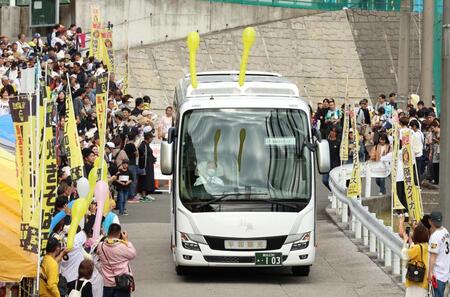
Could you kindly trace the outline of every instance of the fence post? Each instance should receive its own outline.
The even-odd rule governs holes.
[[[368,246],[369,244],[369,234],[368,230],[364,225],[363,228],[363,236],[362,234],[363,240],[363,244],[364,246]],[[368,211],[368,206],[364,206],[365,211]]]
[[[371,175],[369,163],[366,162],[366,174],[365,179],[366,177],[365,190],[365,197],[367,198],[371,197]]]
[[[406,268],[406,264],[405,260],[402,259],[401,262],[401,270],[402,274],[401,277],[402,283],[405,283],[406,281],[406,274],[407,270]]]
[[[400,269],[401,264],[400,257],[396,254],[393,255],[392,273],[392,274],[397,275],[399,275],[401,273],[401,269]]]
[[[362,238],[362,225],[360,220],[356,219],[355,228],[355,238],[359,240],[360,239]]]
[[[371,253],[375,253],[378,251],[376,250],[377,244],[377,240],[376,236],[374,232],[370,232],[370,237],[369,252]],[[376,215],[375,213],[371,213],[372,216],[375,217],[376,217]]]
[[[391,267],[392,265],[392,253],[390,249],[386,246],[385,245],[384,258],[384,266],[387,267]],[[386,227],[392,232],[392,227],[390,226]]]
[[[384,259],[384,243],[382,241],[378,241],[378,245],[377,250],[378,252],[377,257],[378,255],[378,260],[380,260],[380,261]],[[378,220],[381,225],[384,225],[384,221],[381,219]]]
[[[342,223],[348,223],[348,206],[347,204],[342,202],[342,206],[341,213],[342,214],[341,219]]]
[[[331,194],[331,205],[332,209],[336,209],[337,207],[337,199],[335,195],[333,194]]]
[[[351,231],[354,232],[355,232],[356,226],[356,218],[352,213],[351,218],[351,222],[350,227],[351,225]]]

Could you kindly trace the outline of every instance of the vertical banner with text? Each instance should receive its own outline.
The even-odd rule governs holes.
[[[28,231],[31,220],[33,199],[32,192],[31,172],[32,168],[31,163],[32,159],[31,152],[31,145],[30,141],[31,135],[30,123],[31,119],[31,111],[28,96],[19,96],[10,99],[9,103],[11,115],[13,120],[16,139],[16,163],[21,206],[20,244],[24,249],[24,250],[37,252],[37,233],[35,238],[30,237],[30,233]]]
[[[77,181],[79,178],[83,177],[83,169],[84,165],[81,151],[81,147],[78,135],[77,125],[75,117],[74,110],[71,93],[69,91],[66,97],[66,113],[64,127],[64,144],[66,151],[68,162],[71,169],[71,176],[73,181]]]
[[[104,152],[106,143],[106,131],[107,133],[106,127],[107,121],[106,116],[106,110],[107,106],[106,102],[108,94],[108,87],[109,73],[102,73],[97,77],[96,90],[96,104],[97,124],[99,136],[100,144],[99,152],[99,156],[104,156]]]
[[[357,129],[354,128],[355,140],[355,145],[353,149],[353,167],[351,176],[347,190],[347,197],[356,198],[361,195],[361,185],[360,164],[359,159],[360,141],[360,137]],[[352,127],[356,127],[356,114],[354,108],[350,108],[350,114],[352,122]]]

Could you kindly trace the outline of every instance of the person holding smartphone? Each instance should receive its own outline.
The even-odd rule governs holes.
[[[129,163],[128,159],[124,159],[118,170],[116,174],[117,178],[114,183],[116,187],[118,193],[117,197],[119,210],[119,215],[129,215],[126,211],[126,204],[130,189],[130,185],[133,181],[133,177],[131,173],[128,168]]]

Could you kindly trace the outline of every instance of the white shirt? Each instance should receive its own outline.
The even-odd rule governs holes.
[[[419,130],[415,131],[417,132],[413,132],[411,146],[412,151],[415,155],[416,158],[424,156],[423,155],[424,137],[423,133]]]
[[[433,272],[438,280],[443,282],[447,282],[450,276],[450,237],[449,233],[446,228],[442,227],[432,233],[429,240],[429,252],[437,255],[437,256]]]
[[[161,118],[160,123],[161,130],[163,134],[162,136],[165,138],[169,137],[168,136],[168,131],[171,126],[172,128],[172,117],[168,117],[165,115]]]
[[[8,102],[6,102],[2,100],[0,100],[0,116],[8,114],[10,114],[10,110]]]
[[[60,43],[61,46],[65,44],[65,43],[62,39],[58,37],[53,37],[55,38],[52,38],[51,42],[51,46],[54,47],[55,47],[56,43]]]
[[[79,231],[75,236],[74,240],[73,249],[68,253],[69,261],[62,260],[60,264],[60,272],[67,280],[69,282],[76,280],[78,277],[78,270],[80,263],[84,260],[84,256],[85,252],[83,246],[87,239],[87,237],[84,231]]]

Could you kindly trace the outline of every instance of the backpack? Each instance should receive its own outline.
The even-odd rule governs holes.
[[[88,281],[89,280],[84,280],[82,285],[80,289],[81,290],[77,290],[77,289],[78,279],[75,284],[74,290],[73,288],[68,296],[69,297],[81,297],[82,295],[82,291],[84,287]]]

